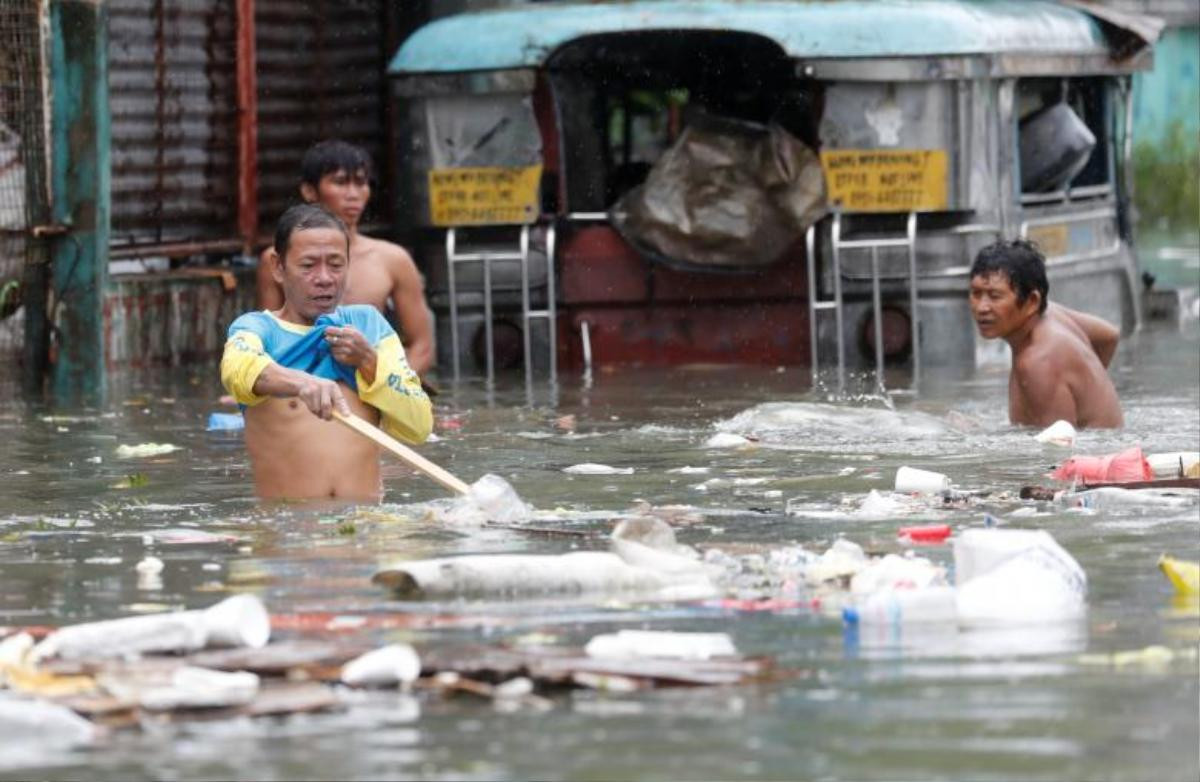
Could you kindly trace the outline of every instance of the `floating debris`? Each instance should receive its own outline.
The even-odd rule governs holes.
[[[122,458],[142,458],[156,456],[171,453],[180,449],[180,447],[169,443],[142,443],[135,445],[129,445],[123,444],[118,446],[116,450],[117,457]]]
[[[590,463],[582,463],[562,468],[564,473],[576,475],[628,475],[634,473],[634,468],[620,468],[602,464]]]

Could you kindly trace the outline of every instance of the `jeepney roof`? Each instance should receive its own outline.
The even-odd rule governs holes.
[[[388,67],[391,75],[453,73],[537,67],[543,65],[558,48],[574,40],[591,35],[654,30],[721,30],[760,35],[777,43],[789,57],[800,59],[875,58],[981,55],[1106,54],[1111,50],[1100,23],[1086,12],[1043,0],[658,0],[628,0],[617,2],[574,2],[529,4],[471,12],[438,19],[424,26],[403,43]]]

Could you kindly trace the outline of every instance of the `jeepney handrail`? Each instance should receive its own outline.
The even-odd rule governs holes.
[[[1098,185],[1090,185],[1060,190],[1048,193],[1041,193],[1021,194],[1020,199],[1020,205],[1028,205],[1052,203],[1069,203],[1077,199],[1086,199],[1112,195],[1115,191],[1111,182]]]

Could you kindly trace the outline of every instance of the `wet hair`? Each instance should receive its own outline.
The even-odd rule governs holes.
[[[298,231],[328,228],[338,230],[346,238],[348,254],[350,240],[349,231],[341,219],[322,207],[314,204],[300,204],[291,207],[285,211],[278,220],[274,240],[274,248],[282,265],[286,260],[286,256],[292,235]]]
[[[999,273],[1004,275],[1015,292],[1019,304],[1023,304],[1035,290],[1040,293],[1039,314],[1044,313],[1048,304],[1048,283],[1045,267],[1045,258],[1034,242],[1021,239],[1011,240],[999,240],[983,248],[978,252],[970,271],[971,278]]]
[[[319,142],[308,148],[302,159],[300,168],[301,182],[317,187],[324,176],[335,173],[340,170],[352,175],[361,170],[369,180],[373,174],[370,156],[362,148],[340,140],[333,139]]]

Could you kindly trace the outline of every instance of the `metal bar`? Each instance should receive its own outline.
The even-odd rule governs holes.
[[[510,253],[500,252],[485,252],[483,253],[462,253],[455,256],[456,261],[460,262],[475,261],[482,261],[486,258],[493,260],[505,260],[520,261],[522,256],[519,252]]]
[[[884,379],[884,362],[883,349],[881,293],[880,289],[878,248],[872,247],[870,251],[871,255],[872,283],[872,298],[874,322],[874,335],[876,366],[876,380],[877,388],[881,391],[885,390]]]
[[[817,293],[817,280],[815,270],[815,237],[816,223],[812,223],[806,230],[805,237],[809,314],[810,348],[810,363],[811,385],[814,390],[817,386],[819,372],[817,314],[818,308],[816,299]]]
[[[1079,213],[1070,213],[1040,217],[1026,218],[1021,222],[1019,232],[1021,238],[1026,238],[1028,228],[1041,225],[1052,225],[1083,222],[1105,218],[1117,218],[1116,209],[1106,208]]]
[[[592,352],[590,340],[590,328],[589,323],[585,320],[580,323],[583,358],[585,375],[590,375],[592,371]]]
[[[493,334],[493,307],[491,281],[491,258],[485,255],[482,261],[484,304],[484,318],[486,353],[486,370],[487,384],[490,389],[494,381],[494,357]]]
[[[546,274],[546,308],[548,323],[549,362],[549,376],[552,384],[556,382],[557,374],[556,368],[557,360],[557,325],[555,271],[556,237],[556,224],[552,222],[548,228],[546,236],[546,261],[547,265]]]
[[[874,240],[869,239],[865,240],[847,240],[840,243],[841,249],[868,249],[879,248],[902,247],[906,247],[906,241],[899,239],[882,239]]]
[[[912,359],[912,381],[911,386],[914,390],[918,389],[921,372],[921,361],[919,339],[919,321],[918,276],[916,248],[917,226],[917,212],[911,212],[908,217],[907,226],[907,235],[909,243],[909,251],[908,256],[910,271],[910,321],[911,331],[910,340]]]
[[[244,254],[249,255],[253,253],[257,239],[258,221],[257,100],[254,0],[237,0],[236,17],[236,44],[238,163],[238,230],[242,240]]]
[[[206,253],[231,252],[244,248],[243,239],[221,239],[192,242],[142,245],[133,245],[110,248],[109,258],[113,260],[126,259],[136,259],[152,257],[184,257]]]
[[[454,253],[456,243],[455,228],[448,228],[446,236],[446,255],[451,327],[451,342],[453,381],[457,384],[460,378],[459,343],[459,336],[457,295],[455,271],[455,257]]]
[[[108,86],[108,4],[85,2],[54,2],[50,4],[51,80],[52,84],[51,141],[54,203],[51,220],[70,227],[71,233],[52,240],[52,281],[58,327],[52,385],[56,396],[102,401],[106,391],[103,298],[108,281],[106,257],[110,236],[111,185],[110,180],[111,119]]]
[[[845,389],[845,354],[843,324],[842,291],[840,257],[841,213],[834,215],[834,222],[832,228],[832,268],[834,285],[835,315],[837,333],[838,379],[839,394],[844,393]]]
[[[522,316],[523,359],[527,389],[531,389],[532,383],[532,343],[530,331],[530,298],[528,265],[529,253],[529,229],[527,225],[522,225],[520,234],[521,262],[521,292]]]

